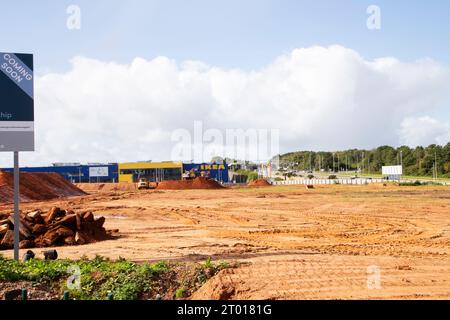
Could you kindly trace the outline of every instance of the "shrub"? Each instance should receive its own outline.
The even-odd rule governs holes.
[[[204,267],[207,268],[214,268],[214,263],[213,265],[212,258],[210,257],[208,257],[204,264]]]
[[[414,182],[405,182],[399,183],[399,186],[420,186],[425,185],[428,183],[423,183],[417,180]]]
[[[249,183],[251,181],[257,180],[258,178],[258,173],[256,172],[250,172],[250,174],[249,172],[247,176],[248,178]]]
[[[153,281],[162,274],[170,271],[169,266],[166,262],[160,262],[153,264],[139,264],[121,259],[114,261],[101,257],[97,257],[92,260],[82,259],[77,261],[63,260],[57,260],[53,261],[36,259],[29,260],[24,263],[4,258],[0,255],[0,281],[31,281],[35,283],[41,283],[52,284],[57,283],[56,286],[62,290],[68,289],[66,281],[69,275],[68,267],[75,265],[81,270],[81,289],[71,290],[71,297],[78,299],[86,299],[91,300],[104,299],[110,291],[116,300],[131,300],[138,299],[142,293],[149,290]]]
[[[179,299],[184,298],[184,297],[186,293],[186,289],[182,287],[182,288],[177,289],[175,294],[175,298]]]
[[[259,179],[258,178],[258,173],[256,171],[246,170],[242,170],[242,169],[237,171],[238,174],[243,175],[247,177],[247,182],[248,182]]]

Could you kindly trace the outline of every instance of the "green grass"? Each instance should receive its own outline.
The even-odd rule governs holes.
[[[175,298],[180,299],[185,297],[187,291],[186,289],[182,287],[182,288],[177,289],[175,294]]]
[[[54,261],[35,260],[33,259],[23,263],[13,260],[6,259],[0,256],[0,281],[10,281],[12,282],[17,281],[48,282],[59,278],[67,274],[67,268],[73,263],[71,262],[62,260]]]
[[[34,259],[28,261],[24,263],[11,260],[0,257],[0,281],[6,281],[10,282],[21,281],[31,281],[35,283],[42,283],[53,284],[57,283],[62,291],[68,289],[66,281],[72,274],[69,267],[78,267],[81,272],[81,285],[80,289],[69,290],[72,298],[79,299],[85,299],[90,300],[105,299],[108,292],[112,292],[114,299],[123,300],[131,300],[138,299],[140,294],[150,289],[154,279],[162,273],[169,271],[169,267],[165,262],[161,262],[154,264],[138,264],[120,259],[115,261],[111,261],[101,257],[97,257],[93,260],[83,259],[75,261],[67,260],[62,260],[50,261]]]
[[[152,291],[156,287],[164,287],[165,283],[160,283],[166,279],[172,279],[171,286],[180,287],[175,293],[175,298],[183,298],[195,288],[207,281],[206,270],[212,275],[229,266],[225,263],[216,264],[209,258],[205,263],[196,265],[191,279],[185,279],[185,275],[180,276],[184,280],[177,284],[177,276],[175,270],[179,264],[169,264],[163,261],[151,264],[147,263],[139,264],[120,258],[114,261],[98,256],[91,260],[84,258],[77,260],[57,260],[53,261],[34,259],[24,262],[7,259],[0,255],[0,282],[6,282],[29,281],[35,284],[45,284],[58,292],[61,296],[65,290],[69,290],[71,298],[79,300],[104,300],[110,292],[116,300],[136,300],[141,298],[144,294]],[[69,288],[67,280],[74,274],[72,270],[80,268],[80,287],[75,289]]]
[[[212,262],[212,258],[210,257],[208,257],[204,264],[205,268],[213,268],[214,266],[214,264]]]

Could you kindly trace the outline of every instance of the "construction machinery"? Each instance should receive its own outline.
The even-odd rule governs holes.
[[[182,179],[185,180],[192,180],[199,176],[198,172],[199,171],[194,168],[188,171],[185,171],[182,175]]]
[[[137,185],[138,190],[150,189],[150,185],[148,179],[144,178],[140,178]]]

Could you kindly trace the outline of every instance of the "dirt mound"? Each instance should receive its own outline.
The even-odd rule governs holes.
[[[220,189],[224,188],[220,183],[215,180],[202,177],[197,177],[196,179],[190,180],[163,181],[159,183],[156,189],[161,190],[178,190],[199,189]]]
[[[204,285],[189,298],[191,300],[232,300],[236,293],[236,287],[232,286],[230,281],[223,280],[229,278],[233,271],[226,269],[221,271],[214,277]]]
[[[254,180],[249,183],[248,182],[248,186],[252,187],[256,187],[271,186],[271,184],[265,179],[256,179],[258,180]]]
[[[88,191],[86,192],[93,191],[133,191],[137,190],[137,187],[135,183],[121,182],[119,183],[80,183],[76,184],[76,186],[84,191]]]
[[[80,245],[113,238],[113,231],[106,231],[104,227],[105,219],[104,217],[95,218],[92,212],[75,213],[73,210],[62,210],[56,207],[52,207],[46,214],[39,210],[35,210],[25,214],[21,212],[19,229],[20,235],[20,248],[47,247],[66,245]],[[14,241],[14,219],[12,215],[0,215],[0,249],[12,249]],[[118,232],[117,229],[114,233]]]
[[[85,195],[85,192],[81,190],[71,183],[65,180],[61,175],[54,173],[20,173],[20,199],[24,202],[31,201],[48,200],[63,197]],[[13,203],[14,181],[13,174],[11,173],[0,172],[0,203]]]

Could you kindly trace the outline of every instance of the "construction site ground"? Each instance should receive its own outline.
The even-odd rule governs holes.
[[[287,186],[209,190],[88,191],[89,195],[38,202],[23,203],[20,208],[47,210],[54,206],[82,211],[93,211],[96,216],[106,216],[106,229],[120,229],[120,238],[86,245],[57,248],[60,257],[75,259],[84,256],[92,257],[99,255],[115,259],[121,257],[136,261],[203,261],[210,257],[215,260],[240,261],[239,267],[223,270],[192,295],[194,299],[450,299],[450,188],[441,186],[401,187],[393,185],[342,186],[335,185],[306,190],[304,186]],[[0,206],[0,212],[8,212],[13,206],[4,204]],[[13,257],[10,249],[0,253],[7,257]]]

